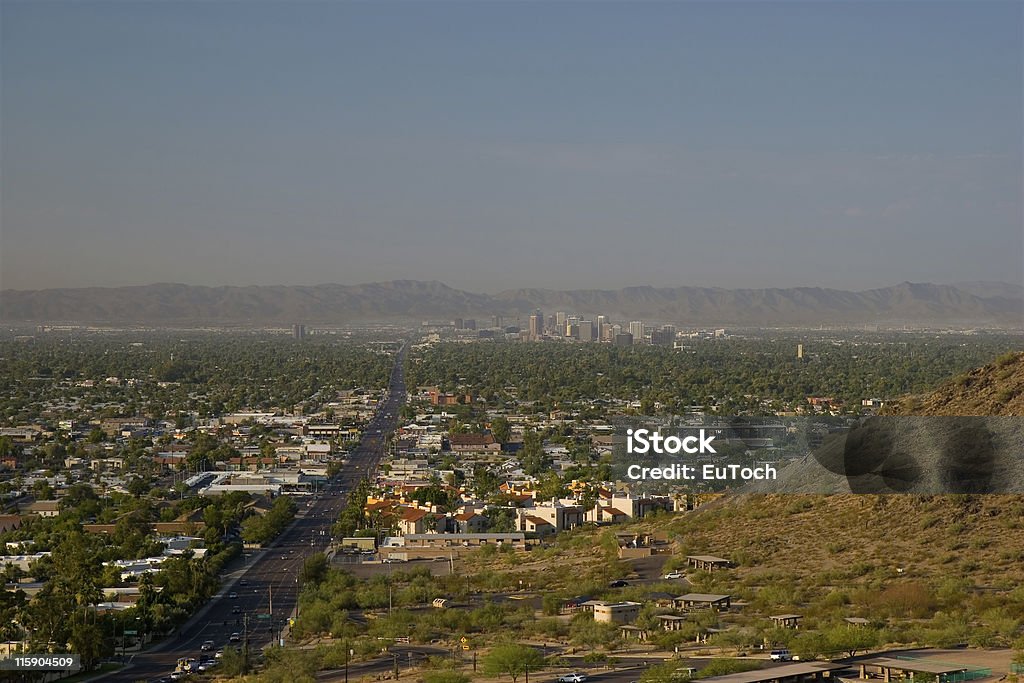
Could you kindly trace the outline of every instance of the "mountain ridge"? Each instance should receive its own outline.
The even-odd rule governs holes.
[[[526,316],[538,307],[549,314],[557,309],[585,315],[603,314],[619,320],[633,318],[699,324],[772,325],[867,323],[957,323],[1024,326],[1024,291],[1019,298],[1011,295],[1015,286],[997,283],[974,283],[975,289],[994,292],[996,296],[982,297],[951,285],[904,282],[894,286],[858,291],[811,287],[744,289],[639,286],[616,289],[559,290],[532,288],[510,289],[491,295],[455,289],[439,281],[395,280],[354,285],[328,284],[305,286],[207,286],[165,283],[132,286],[0,291],[0,319],[9,322],[76,321],[106,323],[175,323],[188,322],[337,324],[357,321],[486,316]]]

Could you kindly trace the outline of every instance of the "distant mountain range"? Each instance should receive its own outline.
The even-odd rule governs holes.
[[[858,292],[819,288],[751,289],[632,287],[614,290],[577,290],[519,289],[488,295],[457,290],[440,282],[403,280],[355,285],[209,287],[178,284],[156,284],[130,287],[0,291],[0,320],[11,322],[56,322],[175,324],[203,323],[244,324],[333,324],[377,320],[410,320],[467,317],[489,319],[493,314],[522,319],[538,307],[547,314],[559,310],[591,316],[603,314],[619,321],[637,319],[706,325],[788,325],[865,323],[955,323],[1024,326],[1024,288],[1016,284],[979,282],[947,285],[909,283]]]

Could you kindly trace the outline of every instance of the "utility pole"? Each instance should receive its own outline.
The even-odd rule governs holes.
[[[350,652],[349,649],[348,640],[346,639],[344,643],[345,651],[345,662],[344,666],[345,670],[345,683],[348,683],[348,678],[349,656]]]
[[[248,673],[248,651],[249,649],[248,644],[249,640],[248,633],[248,612],[243,617],[243,673]]]

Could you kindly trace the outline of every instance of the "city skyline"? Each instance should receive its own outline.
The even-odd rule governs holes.
[[[857,291],[904,282],[1024,281],[1022,211],[1021,5],[1014,3],[486,3],[163,4],[2,2],[0,160],[0,290],[182,282],[210,286],[350,284],[396,280],[437,280],[467,291],[494,293],[511,288],[612,289],[629,286],[754,288],[814,286]]]

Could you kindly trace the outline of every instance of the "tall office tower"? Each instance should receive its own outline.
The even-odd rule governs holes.
[[[466,319],[464,322],[464,329],[469,330],[476,330],[476,319]]]
[[[676,331],[674,326],[670,325],[665,325],[658,329],[651,332],[651,341],[652,345],[663,346],[672,346],[675,338]]]
[[[607,316],[603,315],[597,315],[595,322],[597,331],[601,330],[603,325],[608,322]]]
[[[456,318],[454,321],[454,326],[456,330],[460,330],[464,329],[464,320],[461,318]]]
[[[540,309],[536,309],[529,319],[529,334],[531,339],[538,339],[544,334],[544,319],[543,314]]]
[[[633,345],[634,341],[632,334],[626,332],[624,333],[619,333],[614,336],[613,345],[617,347],[627,347]]]
[[[614,331],[614,326],[607,322],[603,322],[600,326],[599,332],[601,341],[610,341],[613,339]]]
[[[803,347],[802,343],[797,345],[797,359],[802,361],[803,357]]]
[[[644,325],[642,321],[632,321],[629,325],[629,332],[632,336],[634,344],[643,343],[644,337]]]
[[[494,315],[492,322],[492,327],[497,328],[503,328],[503,317],[500,315]]]
[[[595,338],[594,329],[594,323],[589,320],[581,320],[578,325],[579,335],[578,337],[581,342],[593,342]]]
[[[304,339],[306,335],[306,330],[304,324],[294,324],[292,330],[293,338],[299,340]]]
[[[555,314],[555,329],[559,331],[564,334],[566,326],[567,314],[563,311],[557,311]]]

